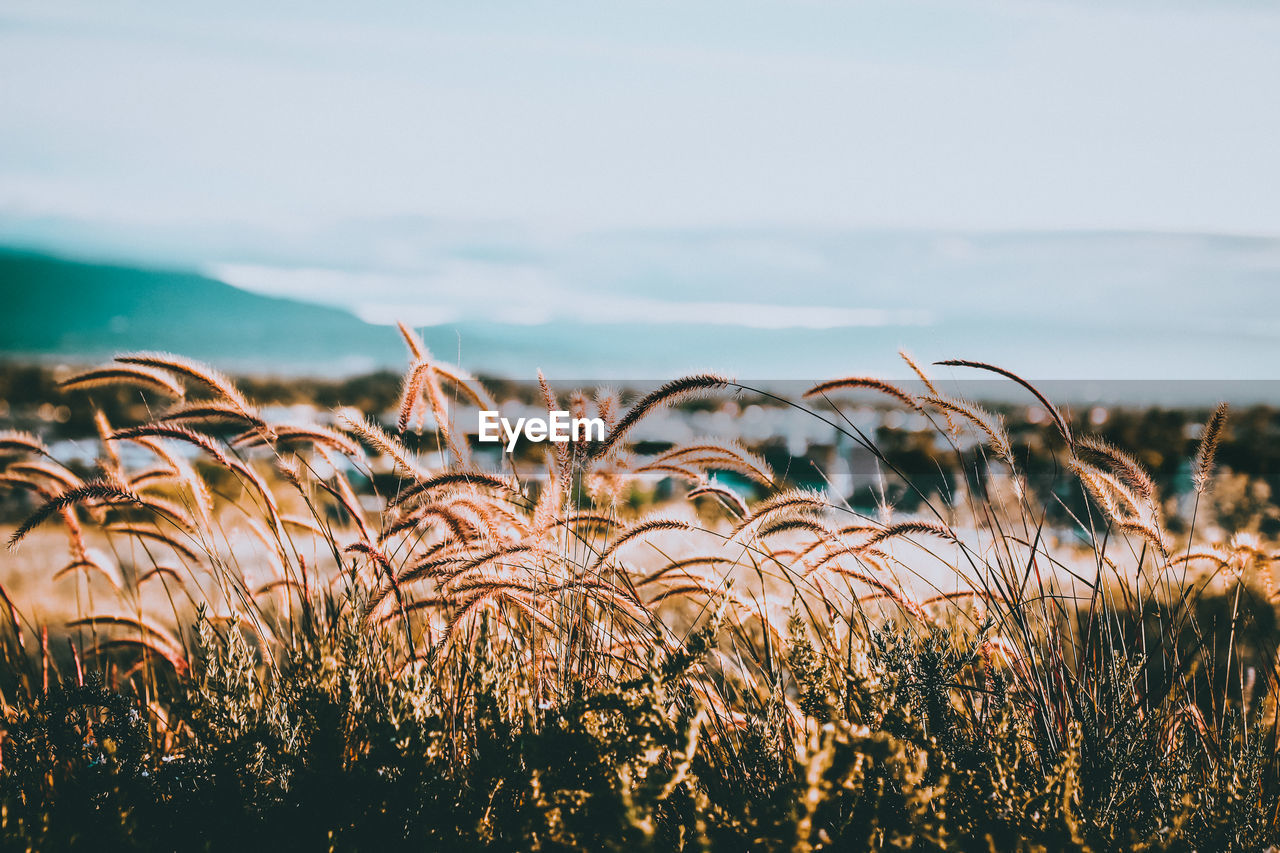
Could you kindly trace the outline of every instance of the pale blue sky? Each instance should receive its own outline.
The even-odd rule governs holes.
[[[1280,234],[1280,14],[1262,3],[1008,2],[961,0],[826,2],[332,3],[74,3],[4,0],[0,19],[0,219],[67,217],[135,226],[237,224],[287,233],[363,217],[422,216],[574,231],[625,226],[700,227],[741,225],[938,227],[972,229],[1109,228]]]

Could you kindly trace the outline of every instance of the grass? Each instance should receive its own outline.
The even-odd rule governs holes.
[[[838,495],[796,488],[762,457],[733,442],[698,440],[646,456],[628,442],[640,420],[701,395],[768,394],[716,375],[687,376],[624,406],[612,395],[561,397],[543,381],[544,405],[607,420],[604,442],[549,445],[536,471],[508,456],[498,471],[478,466],[459,412],[492,399],[478,380],[433,358],[406,328],[411,363],[391,431],[360,411],[338,410],[333,425],[271,423],[230,378],[184,358],[145,352],[67,381],[77,389],[138,388],[150,414],[140,423],[113,425],[98,411],[101,459],[88,479],[53,460],[38,436],[4,433],[2,482],[32,504],[10,543],[31,565],[30,546],[76,603],[72,617],[50,625],[34,600],[4,594],[0,838],[16,850],[107,849],[812,850],[1261,850],[1280,841],[1273,554],[1256,535],[1204,536],[1224,408],[1210,418],[1195,462],[1191,518],[1168,519],[1168,499],[1131,452],[1091,436],[1021,378],[985,363],[954,362],[1016,381],[1049,413],[1042,431],[1012,439],[998,416],[927,386],[924,397],[869,376],[828,380],[793,402],[872,454],[914,510],[859,512]],[[937,430],[932,462],[956,478],[913,479],[845,414],[847,393],[872,394],[926,416]],[[637,511],[636,484],[660,479],[681,484],[676,499]]]

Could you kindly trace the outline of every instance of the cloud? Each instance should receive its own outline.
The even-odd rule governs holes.
[[[402,320],[418,327],[459,323],[488,323],[533,326],[564,322],[604,325],[666,325],[721,326],[768,329],[825,329],[931,325],[936,318],[926,310],[708,300],[659,299],[585,288],[571,289],[556,282],[549,273],[535,268],[452,261],[431,274],[398,275],[311,268],[294,269],[238,264],[221,264],[208,267],[207,274],[228,284],[259,293],[320,302],[347,308],[368,323],[390,325]]]

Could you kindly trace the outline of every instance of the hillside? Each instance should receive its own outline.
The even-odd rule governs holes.
[[[256,295],[197,274],[71,261],[42,255],[0,250],[0,292],[6,310],[0,314],[0,357],[70,357],[77,361],[101,358],[125,349],[168,349],[231,367],[273,368],[311,372],[348,371],[404,361],[395,331],[368,324],[342,310]]]

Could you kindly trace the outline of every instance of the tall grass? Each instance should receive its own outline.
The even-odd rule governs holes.
[[[148,352],[69,379],[68,387],[139,386],[157,403],[149,423],[112,425],[99,413],[99,469],[86,481],[29,434],[0,435],[4,485],[33,495],[33,512],[9,537],[15,549],[48,524],[66,529],[67,556],[49,562],[79,604],[67,625],[42,625],[34,602],[5,599],[0,837],[41,850],[88,842],[142,849],[387,849],[673,849],[1258,850],[1277,841],[1275,610],[1270,551],[1250,536],[1216,544],[1166,530],[1160,491],[1133,454],[1083,432],[1025,379],[982,362],[947,362],[1004,374],[1049,412],[1052,468],[1030,472],[998,415],[940,393],[913,361],[927,395],[868,377],[833,378],[792,402],[868,451],[921,500],[918,514],[861,513],[839,496],[796,489],[746,446],[708,438],[643,456],[627,440],[642,419],[697,394],[767,393],[712,374],[672,381],[621,410],[612,396],[571,395],[574,416],[599,415],[610,427],[604,442],[551,445],[535,471],[507,457],[498,471],[476,465],[453,401],[492,405],[488,391],[461,368],[440,362],[403,326],[411,361],[392,431],[369,413],[339,410],[330,425],[272,422],[221,373],[183,358]],[[928,417],[945,449],[937,462],[965,472],[954,492],[924,491],[847,415],[841,394],[868,391]],[[637,514],[628,499],[636,480],[658,477],[681,483],[684,502]],[[1194,470],[1197,494],[1208,488],[1226,410],[1207,424]],[[1052,514],[1030,481],[1054,480]],[[716,472],[735,472],[751,489],[739,491]],[[1065,511],[1073,524],[1060,530],[1046,520]],[[560,398],[542,381],[549,410]]]

